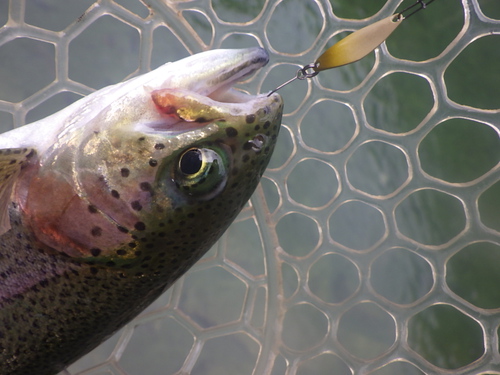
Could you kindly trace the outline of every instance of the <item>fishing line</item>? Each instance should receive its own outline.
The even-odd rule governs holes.
[[[416,13],[424,9],[435,0],[417,0],[417,2],[398,12],[386,18],[369,25],[350,34],[329,48],[313,63],[308,64],[299,69],[294,77],[277,87],[268,94],[269,96],[295,80],[301,80],[310,79],[316,76],[321,71],[338,67],[358,61],[370,53],[389,37],[400,24],[403,20],[407,19]]]

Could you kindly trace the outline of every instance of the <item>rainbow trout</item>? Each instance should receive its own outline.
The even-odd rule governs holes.
[[[277,94],[252,96],[233,90],[232,85],[267,63],[268,55],[263,49],[218,50],[201,53],[173,63],[166,64],[149,73],[98,91],[47,118],[1,135],[0,142],[0,374],[38,375],[55,374],[92,349],[139,313],[177,280],[216,242],[251,196],[270,159],[279,131],[282,112],[282,98]]]

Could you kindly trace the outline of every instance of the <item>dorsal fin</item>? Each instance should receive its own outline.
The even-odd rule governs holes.
[[[0,149],[0,235],[6,232],[10,229],[10,224],[8,208],[11,201],[11,195],[13,186],[24,163],[25,163],[37,152],[33,149],[29,148],[12,148],[10,149]]]

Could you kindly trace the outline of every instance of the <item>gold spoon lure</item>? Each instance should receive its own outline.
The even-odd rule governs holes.
[[[417,2],[399,12],[356,31],[341,40],[328,49],[313,63],[308,64],[297,71],[296,76],[271,91],[268,96],[287,85],[296,80],[303,80],[313,78],[321,71],[342,66],[358,61],[367,55],[376,48],[390,36],[403,20],[407,19],[417,12],[425,8],[435,0],[418,0]]]

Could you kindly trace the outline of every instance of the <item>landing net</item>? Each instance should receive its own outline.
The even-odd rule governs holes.
[[[406,22],[379,49],[358,63],[323,73],[311,80],[293,83],[281,90],[286,106],[278,147],[260,187],[234,224],[213,249],[167,293],[113,337],[65,371],[64,375],[239,374],[305,375],[310,374],[500,374],[499,334],[500,316],[500,192],[499,173],[500,147],[500,3],[496,0],[438,0]],[[252,93],[269,91],[292,76],[303,65],[315,60],[326,48],[348,33],[388,16],[404,5],[401,1],[305,0],[178,0],[104,0],[98,1],[0,0],[0,123],[3,131],[42,118],[95,90],[153,69],[166,62],[208,49],[262,46],[271,53],[271,63],[241,86]]]

